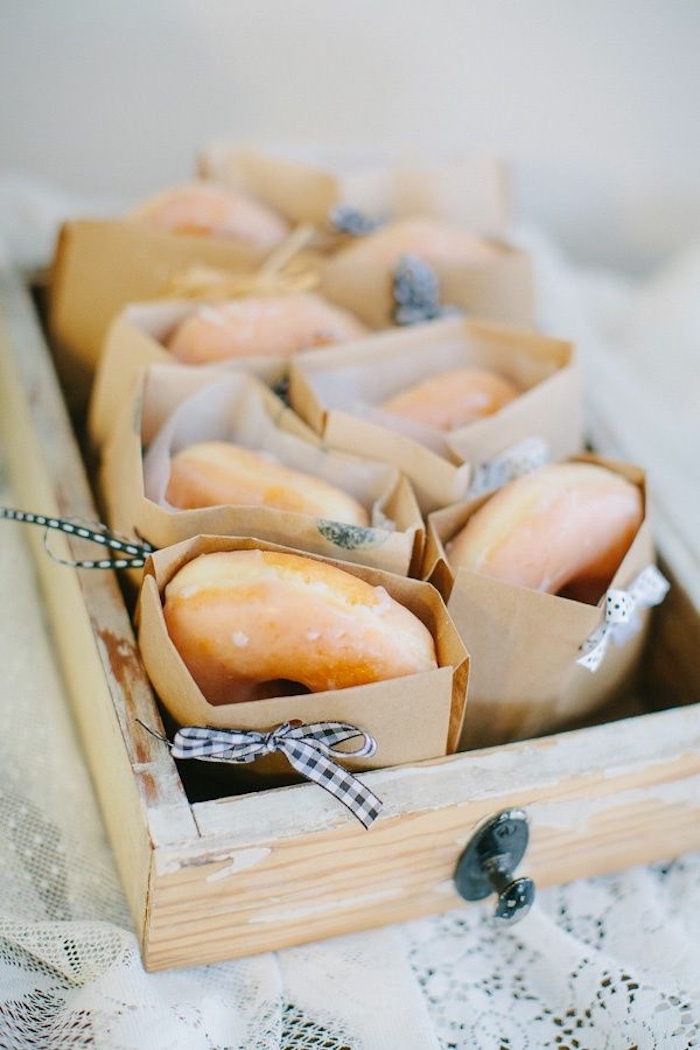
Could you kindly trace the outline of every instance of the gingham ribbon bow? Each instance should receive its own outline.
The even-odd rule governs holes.
[[[582,645],[582,654],[576,662],[591,672],[597,671],[601,664],[611,640],[621,645],[638,630],[638,614],[640,609],[655,606],[661,603],[669,589],[670,584],[656,566],[650,565],[638,575],[627,590],[611,588],[606,594],[604,617],[603,621]]]
[[[381,811],[382,802],[356,777],[336,763],[331,756],[361,758],[373,755],[378,745],[372,736],[353,725],[337,722],[302,723],[298,721],[288,721],[268,732],[200,727],[184,727],[177,731],[170,747],[174,758],[220,762],[249,763],[267,754],[281,752],[297,772],[318,784],[341,801],[367,829]],[[362,738],[359,746],[351,751],[340,750],[334,745],[356,737]]]
[[[474,467],[468,493],[469,498],[475,498],[488,492],[497,490],[506,484],[548,463],[550,459],[550,450],[547,442],[540,436],[532,435],[514,444],[490,460],[479,464]]]

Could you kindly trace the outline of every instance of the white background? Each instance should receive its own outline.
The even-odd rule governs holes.
[[[516,216],[544,225],[579,261],[644,270],[695,237],[700,227],[700,0],[256,0],[0,0],[0,173],[47,180],[73,192],[130,201],[190,175],[197,146],[213,138],[304,142],[371,151],[390,149],[440,155],[479,151],[495,152],[512,162]]]

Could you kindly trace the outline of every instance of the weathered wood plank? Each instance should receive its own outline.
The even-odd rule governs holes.
[[[506,807],[523,807],[531,820],[531,843],[521,869],[543,887],[679,854],[700,847],[700,720],[697,709],[685,708],[535,742],[494,749],[436,763],[367,775],[385,803],[385,812],[368,834],[347,820],[332,819],[308,829],[309,810],[324,808],[303,789],[292,789],[220,806],[227,811],[217,823],[210,804],[196,809],[207,816],[206,852],[184,855],[173,848],[161,852],[159,879],[153,895],[147,962],[156,968],[265,950],[447,910],[462,904],[452,879],[456,861],[479,821]],[[237,820],[236,848],[230,849],[230,818]],[[298,807],[306,807],[305,828],[299,833]],[[265,803],[276,808],[275,819],[265,813]],[[280,834],[280,817],[285,818],[288,834]]]
[[[176,770],[167,750],[145,732],[134,732],[135,718],[158,725],[158,712],[138,656],[126,610],[113,572],[75,570],[52,561],[43,547],[42,531],[35,527],[0,522],[0,528],[24,528],[33,551],[49,621],[96,790],[138,929],[144,928],[144,904],[150,872],[152,847],[148,813],[167,804],[173,817],[171,838],[183,835],[183,819],[190,835],[196,831]],[[97,517],[79,453],[31,301],[19,277],[4,271],[0,276],[0,420],[6,435],[11,479],[21,509],[65,517],[79,517],[94,521]],[[51,550],[61,558],[80,558],[79,542],[57,534],[51,540]]]

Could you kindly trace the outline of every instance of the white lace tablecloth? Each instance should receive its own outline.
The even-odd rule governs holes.
[[[700,1045],[700,854],[541,892],[532,911],[517,927],[496,930],[490,922],[491,904],[466,906],[446,915],[210,967],[146,974],[55,665],[22,527],[0,521],[0,738],[4,752],[0,776],[0,1046],[3,1050],[96,1048],[100,1050],[503,1050],[633,1050],[683,1050]],[[540,267],[543,313],[554,333],[587,342],[595,365],[594,334],[614,341],[620,365],[630,365],[634,332],[636,352],[653,361],[654,301],[674,328],[674,353],[700,352],[698,318],[686,299],[700,274],[700,258],[692,253],[654,285],[642,288],[601,274],[580,280],[538,237],[528,236]],[[677,383],[676,404],[665,402],[680,428],[697,426],[698,386]],[[0,504],[14,505],[5,473],[0,473]]]

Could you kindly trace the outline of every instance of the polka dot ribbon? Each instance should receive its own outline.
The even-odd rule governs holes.
[[[548,444],[543,437],[532,435],[514,444],[490,460],[474,466],[468,492],[468,498],[476,498],[488,492],[495,491],[510,482],[548,463],[551,457]]]
[[[382,801],[356,777],[334,761],[334,757],[345,758],[369,757],[376,752],[377,744],[372,736],[355,726],[339,722],[318,722],[305,724],[298,720],[290,720],[268,732],[234,729],[219,729],[204,727],[183,727],[176,732],[172,742],[160,736],[168,745],[174,758],[227,763],[249,763],[268,754],[281,752],[297,772],[324,788],[342,802],[367,829],[374,822],[382,807]],[[353,751],[341,750],[334,745],[359,737],[361,742]]]
[[[143,567],[149,554],[153,552],[155,548],[145,541],[138,543],[110,532],[104,524],[84,522],[78,519],[67,519],[3,507],[0,507],[0,519],[10,520],[37,525],[45,529],[45,546],[48,554],[55,562],[75,568],[96,569],[119,569]],[[109,557],[94,559],[76,560],[59,558],[48,548],[48,534],[52,531],[57,531],[95,543],[110,551]]]
[[[622,646],[639,628],[639,610],[661,604],[671,585],[656,566],[650,565],[638,575],[627,590],[610,588],[605,597],[603,621],[582,645],[582,654],[576,662],[591,672],[596,672],[601,665],[611,640]]]

